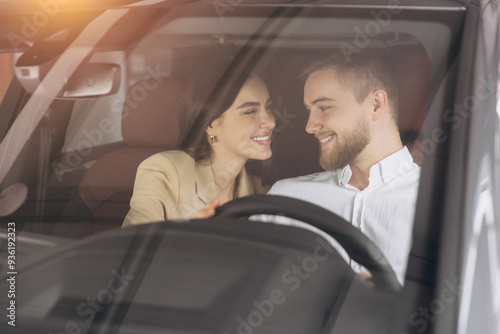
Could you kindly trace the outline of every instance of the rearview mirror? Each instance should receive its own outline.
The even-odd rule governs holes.
[[[108,58],[115,56],[102,53],[98,55],[99,59],[92,59],[93,62],[81,64],[73,74],[69,78],[61,75],[61,80],[66,81],[60,92],[55,97],[61,99],[87,98],[91,97],[111,95],[117,92],[119,88],[122,75],[120,65],[116,63],[114,57],[110,62]],[[56,62],[56,58],[51,60],[39,63],[34,63],[30,62],[31,59],[24,59],[23,54],[19,53],[14,56],[14,69],[16,77],[27,92],[33,94],[40,85],[43,79]]]

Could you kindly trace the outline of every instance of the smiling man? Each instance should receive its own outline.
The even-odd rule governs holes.
[[[308,201],[323,207],[341,216],[363,232],[380,248],[393,268],[400,283],[403,285],[410,246],[420,170],[413,160],[407,148],[402,146],[397,125],[397,85],[389,70],[378,59],[364,55],[353,56],[349,61],[340,52],[310,64],[305,70],[304,103],[309,115],[306,131],[318,138],[321,166],[327,171],[319,173],[278,181],[268,194],[288,196]],[[348,258],[344,250],[337,245],[339,251],[355,272],[362,273],[365,269]],[[274,217],[275,222],[315,229],[308,225],[282,217]]]

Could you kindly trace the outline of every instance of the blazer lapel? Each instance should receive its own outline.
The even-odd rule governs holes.
[[[205,204],[216,199],[217,195],[217,192],[211,166],[209,163],[203,162],[196,162],[195,167],[195,171],[194,175],[195,179],[195,192],[199,199]]]
[[[247,173],[245,168],[243,168],[239,176],[239,185],[238,192],[237,196],[238,198],[250,195],[255,194],[255,188],[250,175],[248,174]]]

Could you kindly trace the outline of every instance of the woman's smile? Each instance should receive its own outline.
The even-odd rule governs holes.
[[[249,138],[258,144],[261,145],[266,146],[270,146],[271,144],[271,133],[266,134],[260,135],[259,135]]]

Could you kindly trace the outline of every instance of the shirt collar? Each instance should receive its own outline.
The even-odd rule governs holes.
[[[371,184],[381,179],[384,184],[388,183],[394,178],[407,172],[413,169],[415,165],[412,157],[407,147],[405,145],[403,148],[381,160],[370,168],[370,176],[369,180]],[[346,187],[352,175],[351,167],[348,165],[343,168],[338,169],[336,172],[336,180],[339,186]]]
[[[414,169],[416,165],[413,161],[413,159],[407,147],[405,145],[403,148],[378,162],[376,165],[379,165],[380,170],[380,174],[384,183],[384,184],[389,182],[396,177],[405,174],[410,171]]]
[[[351,167],[348,165],[343,168],[341,168],[336,171],[337,183],[342,187],[346,187],[352,175]]]

